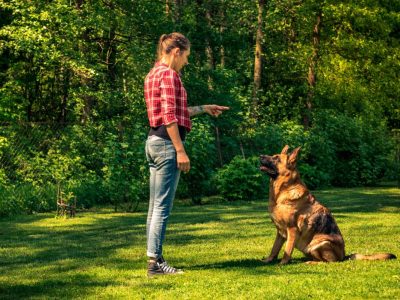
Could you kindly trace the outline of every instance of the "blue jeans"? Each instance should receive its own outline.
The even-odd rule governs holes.
[[[171,141],[154,136],[149,136],[146,142],[146,156],[149,164],[150,172],[150,197],[146,228],[147,234],[147,256],[157,258],[162,257],[162,245],[165,238],[166,227],[169,216],[171,212],[176,191],[180,176],[180,171],[177,167],[176,151]]]

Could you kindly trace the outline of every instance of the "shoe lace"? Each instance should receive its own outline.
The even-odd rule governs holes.
[[[164,260],[160,263],[159,261],[158,264],[160,268],[161,268],[164,273],[176,273],[177,271],[177,269],[173,267],[168,265],[168,263]]]

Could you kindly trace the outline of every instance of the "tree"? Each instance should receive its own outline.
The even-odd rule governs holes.
[[[255,117],[255,113],[258,107],[258,95],[261,88],[262,74],[262,66],[263,52],[262,48],[263,32],[263,16],[264,12],[265,0],[258,0],[258,12],[257,27],[255,48],[254,69],[254,73],[253,90],[252,94],[253,102],[252,100],[253,117]]]
[[[322,24],[322,11],[317,11],[316,22],[313,31],[312,49],[312,54],[309,60],[308,77],[307,75],[308,90],[306,100],[306,110],[304,114],[304,119],[303,124],[306,129],[310,127],[310,122],[311,112],[313,105],[314,92],[317,80],[316,75],[316,69],[318,60],[319,52],[320,36],[320,32]]]

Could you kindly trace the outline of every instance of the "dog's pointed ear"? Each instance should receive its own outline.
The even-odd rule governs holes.
[[[288,145],[285,145],[281,152],[281,154],[287,154],[289,147]]]
[[[293,165],[295,165],[297,161],[298,154],[301,148],[302,147],[298,147],[294,149],[291,153],[288,158],[288,164]]]

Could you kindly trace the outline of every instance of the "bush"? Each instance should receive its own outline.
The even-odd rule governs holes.
[[[18,185],[0,185],[0,216],[6,216],[24,213],[34,213],[54,210],[56,207],[56,189],[54,185],[49,183],[41,186],[36,186],[30,183],[26,183]]]
[[[245,140],[245,153],[251,156],[258,156],[261,154],[271,155],[280,153],[285,144],[288,144],[291,150],[301,145],[301,150],[298,165],[302,178],[308,187],[313,189],[319,187],[329,185],[331,172],[333,169],[332,165],[334,162],[332,158],[334,154],[330,147],[329,141],[323,133],[319,132],[313,132],[305,130],[303,126],[291,121],[284,121],[278,124],[272,124],[259,126],[255,132],[252,138]]]
[[[15,189],[11,186],[0,183],[0,216],[7,216],[15,214],[20,212],[21,207],[20,206],[14,199],[12,191]]]
[[[146,166],[144,148],[145,134],[141,128],[143,134],[136,134],[141,131],[136,127],[136,133],[129,127],[124,127],[120,124],[116,124],[113,129],[111,127],[105,137],[105,146],[103,152],[103,166],[102,170],[103,174],[103,180],[102,184],[104,201],[113,204],[116,211],[119,207],[128,212],[136,211],[140,202],[144,199],[148,200],[148,170]]]
[[[218,170],[215,176],[215,179],[218,191],[221,195],[229,201],[238,200],[253,200],[263,197],[265,190],[263,192],[263,175],[259,169],[259,157],[252,157],[245,159],[239,156],[235,156],[229,164]]]
[[[284,145],[289,145],[291,149],[301,146],[301,150],[298,165],[299,170],[303,180],[310,189],[314,189],[330,185],[343,186],[373,185],[383,178],[387,169],[393,169],[389,154],[393,143],[382,120],[355,118],[332,111],[318,111],[314,114],[312,127],[306,131],[303,126],[291,121],[284,121],[278,124],[262,124],[251,134],[242,139],[245,155],[256,156],[263,154],[272,155],[280,152]]]
[[[315,165],[329,174],[331,184],[337,186],[350,186],[369,185],[376,184],[379,179],[383,178],[385,170],[389,163],[388,156],[392,143],[383,121],[370,119],[366,120],[359,118],[354,118],[338,113],[326,111],[315,114],[315,124],[311,132],[311,135],[322,137],[326,145],[324,155],[315,157]]]
[[[185,196],[190,197],[193,204],[201,204],[201,200],[203,196],[213,194],[213,184],[210,182],[217,156],[215,144],[215,139],[213,134],[211,125],[204,119],[197,119],[193,124],[193,128],[188,136],[185,147],[189,157],[191,166],[190,173],[181,175],[181,182],[178,191],[180,197]]]

